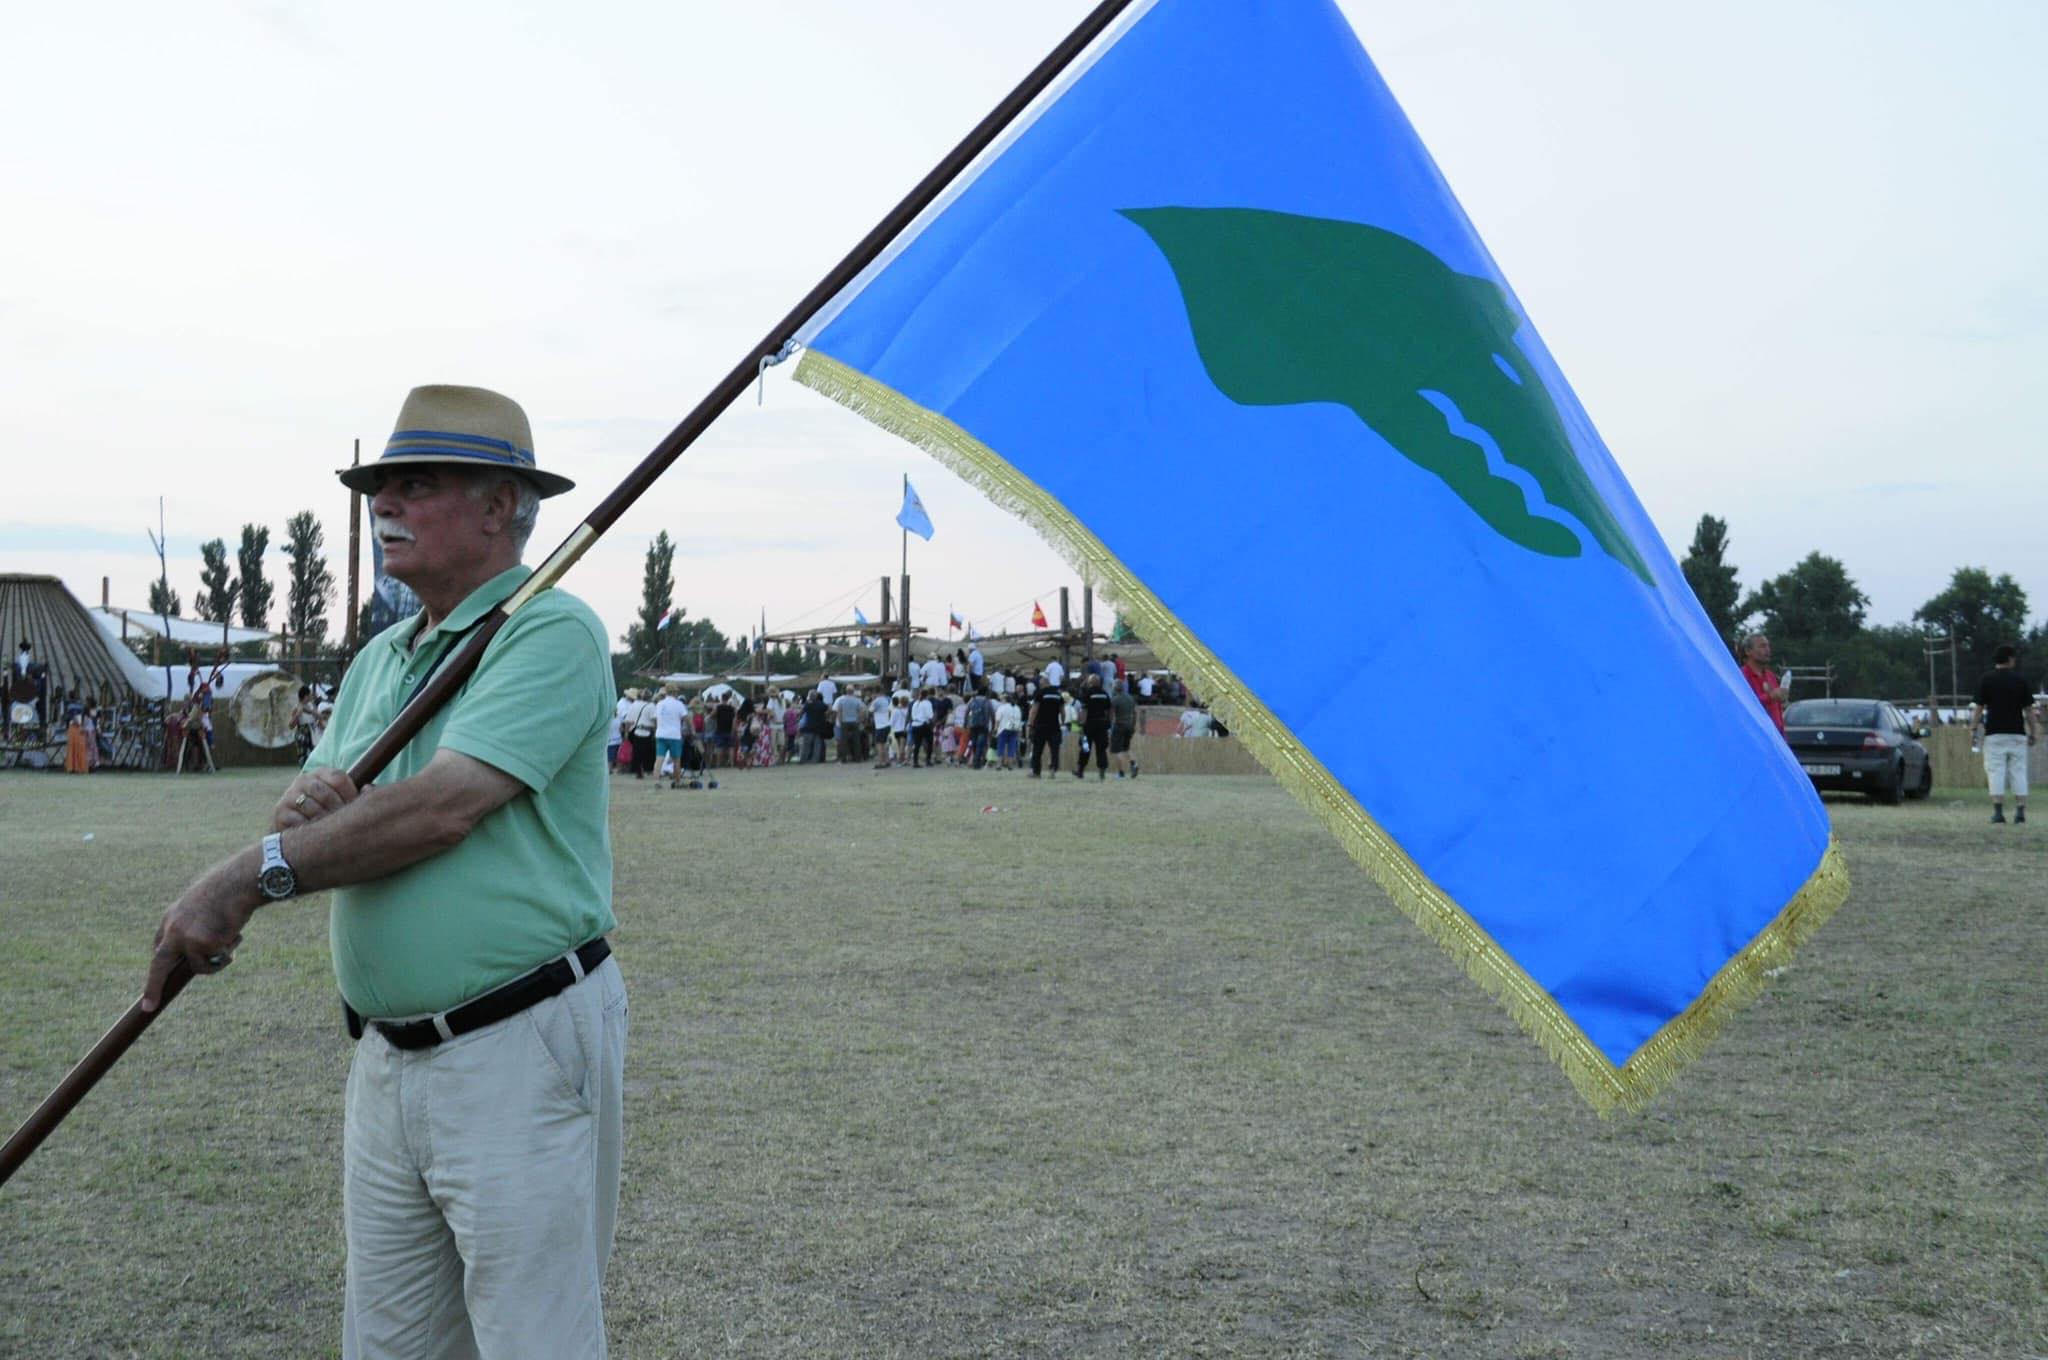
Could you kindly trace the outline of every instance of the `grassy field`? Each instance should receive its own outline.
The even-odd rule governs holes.
[[[1830,803],[1856,886],[1837,919],[1647,1115],[1604,1121],[1274,784],[1257,777],[1032,782],[1015,775],[824,768],[743,774],[713,794],[616,784],[618,949],[633,1001],[626,1184],[608,1298],[615,1354],[630,1356],[2028,1357],[2048,1350],[2048,826],[1990,827],[1982,795],[1888,808]],[[194,985],[0,1196],[0,1356],[323,1356],[339,1347],[339,1097],[348,1054],[327,966],[322,901],[260,915],[234,968]],[[11,1128],[133,998],[154,919],[177,886],[258,829],[278,776],[247,771],[211,778],[0,776],[0,1124]]]

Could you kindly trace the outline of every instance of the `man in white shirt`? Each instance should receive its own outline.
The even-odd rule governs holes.
[[[835,703],[838,691],[838,686],[829,676],[820,680],[818,687],[819,695],[829,708]]]
[[[932,759],[934,734],[933,729],[935,710],[927,691],[921,691],[910,710],[911,761],[913,768],[918,767],[920,751],[927,766],[933,763]]]
[[[1049,688],[1060,688],[1065,677],[1065,668],[1057,658],[1048,661],[1043,671],[1044,682]]]
[[[1154,677],[1148,673],[1139,678],[1138,693],[1142,702],[1150,703],[1154,696],[1155,683]]]
[[[1212,719],[1206,711],[1198,707],[1190,707],[1183,712],[1180,719],[1180,736],[1190,738],[1212,736]]]
[[[683,725],[687,717],[687,707],[678,695],[675,685],[664,686],[661,697],[654,706],[655,746],[659,767],[657,777],[671,779],[671,788],[679,784],[683,751]]]
[[[889,737],[891,722],[891,704],[889,696],[878,688],[869,702],[868,709],[873,730],[874,752],[876,759],[876,768],[885,768],[889,762]]]
[[[981,681],[984,677],[984,658],[977,645],[971,644],[968,654],[968,668],[971,681]]]
[[[941,690],[946,687],[947,679],[946,669],[944,661],[935,656],[925,662],[922,669],[922,682],[925,687],[935,690]]]

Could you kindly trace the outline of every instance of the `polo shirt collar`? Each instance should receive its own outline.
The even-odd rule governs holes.
[[[529,576],[531,569],[521,564],[494,576],[477,587],[432,629],[422,634],[401,629],[392,637],[392,648],[401,654],[418,655],[438,639],[463,633],[517,590]]]

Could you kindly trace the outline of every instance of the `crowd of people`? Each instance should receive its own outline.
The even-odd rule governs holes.
[[[1082,662],[1071,672],[1057,659],[1032,672],[987,669],[978,650],[960,649],[955,656],[916,662],[875,684],[842,686],[828,677],[803,693],[768,688],[745,694],[726,684],[687,699],[676,684],[626,689],[617,702],[608,750],[612,769],[677,788],[718,788],[718,772],[783,764],[869,763],[876,769],[957,767],[1023,770],[1034,778],[1061,771],[1063,749],[1075,749],[1074,777],[1084,778],[1092,761],[1098,780],[1135,778],[1140,770],[1130,751],[1141,703],[1188,701],[1184,686],[1173,676],[1132,675],[1115,654]],[[1195,705],[1182,719],[1183,736],[1226,735],[1206,711]]]

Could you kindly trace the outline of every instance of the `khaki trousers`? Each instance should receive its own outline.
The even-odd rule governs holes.
[[[616,962],[608,958],[578,984],[508,1019],[425,1050],[398,1050],[371,1027],[359,1042],[347,1084],[344,1136],[344,1215],[347,1255],[342,1348],[345,1360],[507,1360],[518,1356],[563,1360],[606,1355],[600,1286],[612,1247],[619,1185],[623,1062],[627,1025],[626,995]]]
[[[2029,754],[2027,738],[2024,734],[1994,734],[1983,737],[1982,754],[1990,792],[1995,799],[2010,793],[2019,799],[2028,795],[2028,766]]]

